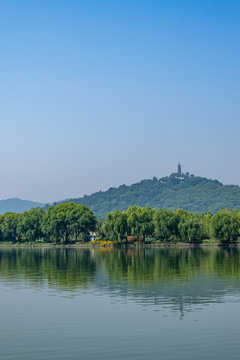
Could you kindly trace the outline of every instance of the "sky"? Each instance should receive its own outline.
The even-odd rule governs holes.
[[[226,184],[240,185],[239,139],[240,129],[240,0],[94,0],[0,0],[0,199],[15,197],[42,202],[51,202],[84,195],[124,184],[128,185],[147,178],[166,176],[177,171],[177,162],[181,162],[183,172],[218,180]]]

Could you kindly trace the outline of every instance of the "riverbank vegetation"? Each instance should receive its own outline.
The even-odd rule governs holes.
[[[180,209],[172,211],[167,209],[152,209],[149,207],[142,208],[134,206],[129,208],[126,212],[122,212],[116,211],[107,215],[106,219],[102,226],[103,235],[110,240],[126,241],[130,240],[135,241],[173,243],[200,243],[204,241],[206,243],[228,243],[238,241],[240,234],[240,213],[236,210],[231,211],[227,210],[221,210],[213,216],[211,212],[199,214],[196,214]]]
[[[161,243],[172,244],[191,243],[196,244],[233,243],[240,242],[240,213],[236,210],[231,211],[227,210],[220,210],[213,216],[211,212],[199,214],[192,213],[181,209],[171,211],[167,209],[153,209],[148,206],[143,208],[135,206],[130,207],[127,211],[116,211],[107,214],[106,219],[101,223],[87,206],[83,205],[79,205],[71,203],[62,203],[56,206],[52,206],[45,210],[41,208],[35,208],[20,214],[10,212],[0,215],[0,243],[9,244],[67,244],[83,242],[89,242],[90,238],[92,232],[96,232],[94,236],[95,241],[91,242],[92,245],[96,244],[108,246],[112,244],[145,243]]]
[[[43,208],[36,208],[23,212],[22,214],[9,212],[0,216],[0,238],[1,242],[16,243],[26,243],[42,242],[49,243],[67,243],[78,240],[85,241],[89,241],[89,233],[96,228],[97,220],[91,210],[86,205],[79,205],[72,203],[62,203],[57,206],[48,208],[46,212]]]

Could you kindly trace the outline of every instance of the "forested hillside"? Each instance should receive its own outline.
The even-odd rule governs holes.
[[[212,180],[192,175],[175,173],[167,177],[158,179],[156,178],[145,180],[129,186],[123,185],[117,188],[111,188],[104,192],[100,191],[91,195],[69,200],[79,204],[87,205],[94,213],[98,217],[104,219],[108,212],[112,212],[116,210],[122,211],[127,210],[130,206],[135,205],[143,207],[148,205],[154,208],[166,208],[171,210],[181,208],[190,212],[200,213],[211,210],[214,214],[220,209],[236,209],[240,210],[240,187],[235,185],[224,185],[216,180]]]

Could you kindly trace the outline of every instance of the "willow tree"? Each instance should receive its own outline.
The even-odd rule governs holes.
[[[236,241],[237,239],[240,235],[240,219],[239,214],[236,210],[230,211],[226,209],[227,210],[219,210],[218,213],[213,216],[211,220],[212,229],[214,237],[218,239],[222,242],[225,242]]]
[[[97,221],[96,217],[88,207],[84,205],[78,205],[72,202],[67,203],[62,203],[54,207],[53,206],[49,207],[46,213],[43,223],[43,229],[46,239],[47,237],[50,241],[63,242],[67,242],[74,239],[75,241],[80,235],[84,240],[88,236],[90,231],[94,231],[96,227]]]

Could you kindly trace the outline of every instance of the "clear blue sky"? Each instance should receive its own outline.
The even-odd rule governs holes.
[[[183,171],[219,180],[226,184],[240,184],[239,138],[240,128],[240,0],[106,0],[45,0],[0,0],[0,120],[1,124],[0,161],[1,165],[0,198],[18,197],[46,202],[72,197],[77,197],[124,183],[130,184],[145,178],[162,177],[176,171],[177,163],[181,162]]]

